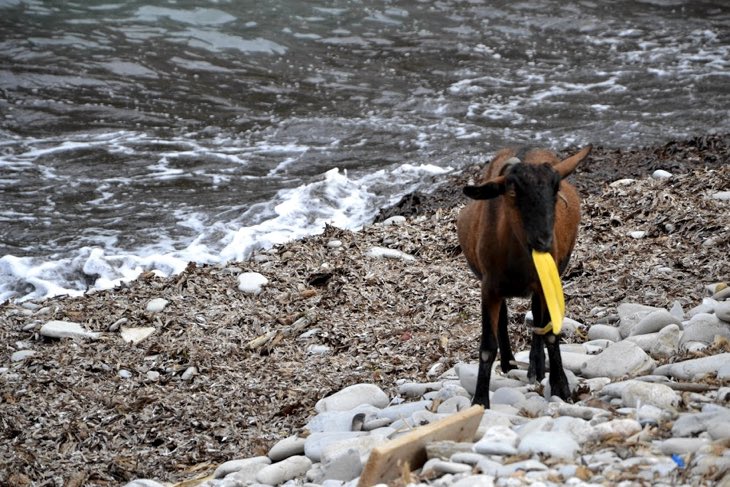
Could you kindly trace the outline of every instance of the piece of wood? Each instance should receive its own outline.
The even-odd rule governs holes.
[[[419,468],[426,462],[426,444],[433,441],[450,440],[457,442],[472,441],[482,417],[485,409],[481,406],[476,405],[442,420],[417,428],[406,434],[372,450],[367,463],[359,480],[358,487],[369,487],[376,484],[390,481],[400,476],[404,465],[411,470]]]

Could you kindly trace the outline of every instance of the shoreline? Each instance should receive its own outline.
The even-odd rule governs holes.
[[[327,226],[324,233],[253,254],[252,260],[219,266],[190,266],[181,274],[162,279],[150,273],[117,288],[73,298],[60,296],[38,303],[0,304],[0,338],[7,345],[0,359],[0,405],[6,417],[6,440],[0,448],[2,471],[19,473],[32,482],[71,482],[76,474],[92,485],[116,485],[138,477],[180,481],[190,477],[191,469],[198,471],[235,458],[265,453],[273,443],[301,430],[319,399],[354,383],[371,382],[395,396],[397,379],[424,380],[435,367],[441,370],[476,358],[479,329],[478,288],[457,250],[454,226],[463,181],[474,174],[473,168],[451,178],[432,193],[412,195],[379,216],[375,223],[356,233]],[[713,194],[730,189],[730,148],[727,136],[699,137],[683,143],[623,152],[599,147],[573,179],[583,198],[583,219],[574,256],[565,276],[566,315],[582,324],[566,342],[583,342],[588,326],[610,321],[618,305],[630,301],[669,309],[676,300],[685,310],[699,305],[707,294],[704,286],[727,279],[729,229],[719,218],[729,203],[711,198]],[[57,339],[40,336],[40,328],[50,320],[77,322],[86,330],[100,334],[97,339]],[[527,301],[515,300],[510,310],[513,350],[524,350],[529,336],[521,324]],[[258,272],[268,280],[258,295],[240,291],[240,274]],[[125,343],[122,329],[153,328],[153,334],[136,344]],[[372,257],[374,247],[398,250],[414,259]],[[161,311],[147,311],[148,303],[157,297],[169,301]],[[655,168],[674,173],[669,179],[652,179]],[[36,352],[14,362],[11,354],[25,350]],[[396,215],[407,217],[393,224],[378,223]],[[638,239],[631,232],[645,232]]]

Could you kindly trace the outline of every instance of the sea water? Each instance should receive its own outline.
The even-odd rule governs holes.
[[[730,5],[722,1],[643,0],[610,2],[541,0],[526,2],[476,0],[364,1],[159,1],[89,2],[0,0],[0,302],[81,293],[91,288],[110,288],[150,270],[166,276],[182,271],[189,261],[214,264],[246,259],[253,251],[322,231],[326,223],[354,230],[369,222],[379,210],[409,191],[433,188],[451,171],[485,161],[501,145],[529,143],[557,148],[588,143],[617,147],[643,146],[698,134],[730,131]]]

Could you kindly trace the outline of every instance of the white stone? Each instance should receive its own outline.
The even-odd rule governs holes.
[[[152,313],[162,312],[169,303],[169,301],[163,298],[154,298],[147,303],[146,307],[146,311]]]
[[[334,239],[327,242],[327,247],[329,248],[336,249],[342,247],[343,243],[341,240]]]
[[[136,479],[124,484],[124,487],[165,487],[165,485],[153,480],[149,479]]]
[[[614,181],[609,184],[612,187],[617,187],[628,186],[632,184],[636,181],[635,179],[627,178],[623,178]]]
[[[468,465],[443,460],[434,458],[427,461],[423,466],[421,470],[425,473],[428,472],[435,472],[443,474],[454,474],[470,472],[472,471],[472,467]]]
[[[259,456],[250,458],[228,461],[222,464],[214,471],[213,478],[218,479],[239,471],[251,465],[267,465],[271,464],[271,460],[265,456]]]
[[[520,442],[518,449],[519,453],[532,454],[542,454],[554,458],[569,460],[574,459],[580,447],[570,434],[559,431],[535,431],[523,437]]]
[[[552,428],[554,421],[552,417],[547,416],[543,416],[532,420],[516,428],[516,433],[522,438],[530,434],[535,431],[548,431]]]
[[[652,405],[667,410],[672,410],[677,407],[681,399],[680,395],[671,388],[662,384],[639,381],[627,381],[630,383],[622,390],[621,398],[625,406],[632,407],[638,407],[642,404]]]
[[[93,332],[85,330],[79,323],[65,321],[51,320],[43,325],[40,330],[40,334],[43,336],[55,338],[70,338],[95,339],[99,338],[100,333]]]
[[[581,370],[581,374],[586,378],[605,377],[622,377],[626,375],[633,376],[642,375],[654,369],[655,363],[642,349],[635,344],[628,341],[622,341],[611,345],[605,350],[599,354],[590,357],[584,364]]]
[[[318,414],[310,419],[305,427],[312,433],[327,432],[346,432],[353,431],[353,427],[356,417],[363,423],[376,418],[381,409],[368,404],[362,404],[348,411],[326,411]]]
[[[347,482],[353,480],[361,474],[363,467],[360,452],[355,448],[350,448],[327,455],[323,455],[322,462],[322,480],[335,480]]]
[[[461,479],[457,480],[450,485],[450,487],[493,487],[495,478],[489,475],[485,475],[471,475]]]
[[[473,396],[476,390],[476,386],[478,370],[478,364],[474,363],[462,363],[455,365],[455,370],[458,376],[460,383],[469,394]]]
[[[684,311],[682,306],[680,302],[676,300],[673,304],[672,308],[670,309],[670,313],[675,317],[680,320],[683,320],[685,317]]]
[[[620,319],[619,330],[622,337],[626,337],[630,335],[631,329],[645,317],[651,313],[660,309],[655,307],[647,306],[641,304],[631,303],[623,303],[618,306],[617,311]]]
[[[13,353],[10,358],[11,362],[19,362],[25,360],[30,357],[37,354],[37,352],[33,350],[20,350]]]
[[[420,400],[422,401],[408,402],[387,407],[377,412],[377,418],[388,418],[395,421],[396,419],[408,418],[417,412],[425,410],[431,406],[432,401],[426,400]]]
[[[198,368],[194,366],[190,366],[185,370],[181,376],[182,381],[189,381],[195,376],[198,374]]]
[[[613,342],[617,342],[621,340],[621,336],[620,332],[618,328],[613,326],[600,324],[593,324],[588,330],[588,339],[591,340],[605,339],[609,340]]]
[[[716,304],[714,311],[717,318],[727,323],[730,323],[730,301],[721,301]]]
[[[711,195],[712,199],[714,199],[722,201],[730,201],[730,191],[723,191],[719,192],[716,192]]]
[[[632,231],[628,233],[629,236],[634,239],[641,239],[645,237],[647,233],[646,231]]]
[[[449,398],[440,404],[437,409],[437,412],[443,414],[451,414],[467,409],[471,406],[471,402],[468,398],[461,396],[454,396]]]
[[[387,407],[389,401],[388,396],[377,386],[372,384],[362,383],[349,386],[337,392],[332,395],[319,400],[314,407],[317,412],[334,411],[348,411],[362,404],[369,404],[379,408]]]
[[[693,315],[689,322],[684,322],[684,330],[679,345],[681,350],[688,350],[687,342],[699,342],[708,345],[712,344],[717,336],[721,336],[730,339],[730,324],[721,321],[716,315],[707,313],[700,313]]]
[[[266,466],[257,473],[256,478],[257,482],[270,485],[278,485],[290,480],[304,475],[313,464],[306,456],[293,456],[279,462]]]
[[[268,457],[274,462],[279,461],[292,456],[304,454],[304,447],[306,439],[304,438],[300,438],[296,435],[292,435],[279,441],[274,445],[271,448],[268,453]]]
[[[678,325],[673,324],[665,327],[659,332],[656,341],[649,350],[651,357],[660,359],[672,357],[676,354],[679,348],[679,343],[683,332]]]
[[[415,257],[411,255],[395,249],[386,248],[375,246],[368,251],[367,255],[374,258],[396,259],[406,261],[415,261]]]
[[[132,373],[129,371],[125,369],[120,369],[118,372],[119,377],[123,379],[128,379],[132,377]]]
[[[652,178],[659,180],[669,179],[674,175],[666,170],[658,169],[652,173]]]
[[[318,462],[321,461],[322,452],[331,445],[355,438],[367,436],[368,432],[354,432],[332,432],[312,433],[306,438],[304,446],[305,455],[314,462]]]
[[[383,226],[391,226],[389,225],[397,226],[402,224],[406,222],[406,218],[405,217],[400,215],[390,217],[382,222]]]
[[[635,434],[642,430],[642,427],[639,422],[633,419],[616,419],[610,421],[598,424],[594,426],[590,436],[592,440],[602,441],[608,438],[615,437],[619,437],[626,438]]]
[[[254,272],[245,272],[238,275],[239,290],[247,294],[257,295],[261,293],[264,286],[268,284],[268,279],[260,273]]]
[[[707,431],[714,440],[730,438],[730,409],[720,406],[715,405],[713,409],[707,409],[703,408],[703,412],[699,413],[684,413],[675,421],[672,427],[672,434],[676,437],[681,437],[694,436]]]
[[[521,401],[525,399],[525,395],[516,389],[511,387],[503,387],[494,391],[494,393],[491,398],[491,404],[503,404],[514,405]]]
[[[631,330],[629,336],[647,334],[657,332],[670,324],[681,325],[681,321],[668,311],[663,309],[660,309],[650,313],[639,321]]]
[[[156,328],[152,327],[126,327],[122,326],[120,334],[123,340],[128,343],[137,344],[144,340],[156,331]]]
[[[473,450],[478,453],[490,455],[513,455],[517,453],[516,447],[519,440],[519,436],[513,430],[506,426],[497,425],[489,428],[481,439],[473,445]]]
[[[704,446],[710,444],[709,440],[702,438],[671,438],[663,441],[654,441],[653,443],[664,455],[680,454],[693,453],[699,451]]]
[[[587,421],[578,417],[562,416],[555,419],[552,427],[550,431],[567,433],[569,435],[580,445],[590,440],[593,429],[592,425]],[[585,408],[589,410],[593,408]]]
[[[159,380],[160,374],[158,371],[151,370],[146,373],[146,378],[150,381],[155,382]]]
[[[716,374],[719,369],[730,361],[730,353],[723,353],[716,355],[674,363],[665,368],[665,366],[658,368],[655,372],[682,380],[689,380],[709,374]]]
[[[582,353],[566,352],[562,352],[561,357],[563,368],[570,371],[574,373],[578,373],[582,372],[583,364],[591,357],[584,352]],[[585,349],[581,345],[581,348]]]

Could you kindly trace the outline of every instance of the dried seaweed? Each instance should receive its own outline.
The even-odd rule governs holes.
[[[59,297],[40,302],[35,310],[8,302],[0,307],[0,338],[5,345],[1,363],[10,367],[0,378],[0,473],[0,481],[16,485],[61,485],[66,484],[115,485],[139,476],[177,482],[230,459],[265,453],[273,442],[302,428],[318,399],[355,382],[373,382],[393,394],[396,379],[426,380],[426,373],[437,361],[447,368],[459,361],[475,360],[479,333],[479,289],[457,250],[454,220],[463,201],[457,180],[450,180],[432,200],[401,225],[374,225],[355,233],[327,226],[323,234],[261,252],[248,261],[220,267],[190,265],[183,273],[163,280],[149,273],[122,287],[77,298]],[[595,161],[587,172],[576,175],[577,186],[592,185],[584,194],[581,235],[564,282],[568,316],[590,325],[598,320],[596,308],[609,315],[623,300],[669,308],[676,299],[685,307],[700,303],[707,283],[728,279],[730,233],[727,204],[709,196],[730,186],[727,146],[711,139],[634,152],[628,161],[643,157],[656,161],[700,151],[711,164],[688,164],[670,180],[656,180],[646,177],[625,186],[610,186],[615,177],[597,183]],[[105,332],[99,341],[48,340],[39,336],[35,326],[51,319],[76,320],[92,331]],[[528,301],[513,300],[511,319],[513,348],[525,349],[529,335],[521,320]],[[252,297],[238,290],[236,276],[243,271],[262,272],[270,281],[261,294]],[[156,332],[137,345],[126,343],[109,327],[121,320],[129,327],[155,326]],[[598,151],[599,160],[611,158],[618,177],[637,176],[621,151]],[[371,246],[390,247],[416,256],[415,262],[367,257]],[[9,356],[23,341],[39,353],[22,362],[10,363]],[[163,297],[171,303],[158,315],[144,311],[148,299]],[[309,353],[309,345],[326,345],[325,353]],[[191,366],[199,372],[187,381],[182,376]],[[636,229],[647,233],[638,240],[627,235]],[[326,244],[335,238],[343,244],[333,248]],[[132,377],[119,377],[124,368]]]

